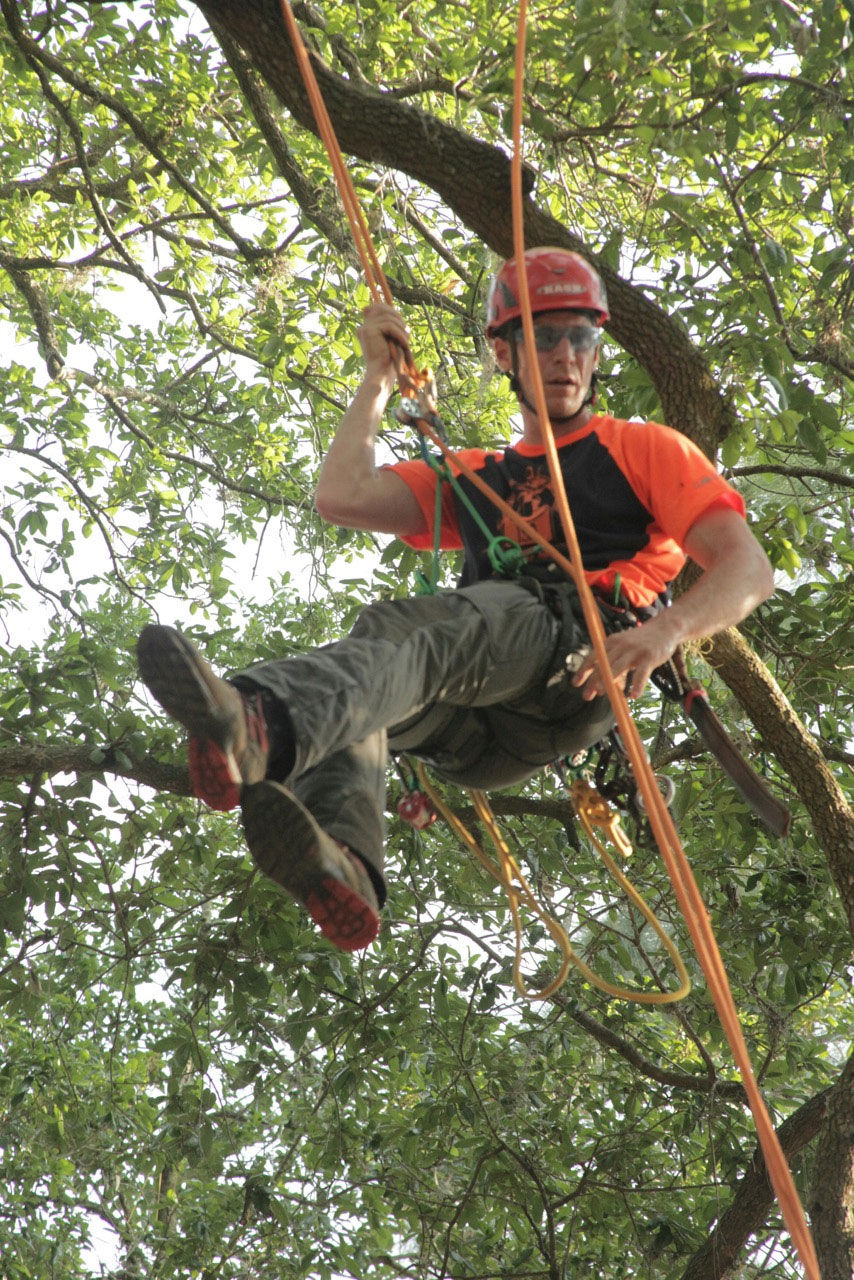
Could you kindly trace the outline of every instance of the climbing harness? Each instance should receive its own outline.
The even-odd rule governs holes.
[[[622,744],[618,730],[612,730],[598,747],[598,757],[592,775],[597,792],[605,799],[630,815],[644,832],[648,830],[643,799],[631,769],[628,756]],[[654,777],[665,804],[669,809],[675,796],[675,783],[666,775],[655,772]],[[645,840],[641,835],[642,842],[655,844],[653,840]]]
[[[700,682],[689,678],[683,646],[678,645],[668,662],[652,671],[651,680],[667,701],[677,703],[694,725],[704,743],[740,794],[775,837],[782,838],[788,834],[791,814],[740,752],[711,706],[707,692]],[[615,583],[613,598],[607,599],[597,593],[598,606],[609,617],[609,625],[624,629],[636,625],[648,615],[632,606],[621,594],[619,583]],[[667,789],[659,787],[666,798]]]
[[[567,499],[537,363],[531,362],[535,409],[542,425],[553,492],[569,555],[563,557],[526,521],[493,493],[487,484],[458,461],[460,471],[478,487],[566,572],[577,587],[588,631],[621,737],[625,746],[651,826],[745,1088],[768,1171],[785,1222],[809,1280],[820,1280],[818,1261],[794,1183],[755,1077],[723,963],[705,906],[673,822],[663,800],[624,695],[616,683],[607,658],[603,624],[585,576],[577,537]],[[372,296],[392,300],[363,216],[288,0],[280,0],[280,7],[344,203]],[[532,308],[524,268],[524,215],[522,173],[522,127],[524,66],[527,26],[527,0],[519,0],[512,121],[511,202],[514,254],[518,263],[522,327],[528,349],[535,350]],[[410,352],[391,344],[402,395],[418,404],[420,430],[447,455],[450,451],[435,428],[438,417],[427,370],[417,371]]]

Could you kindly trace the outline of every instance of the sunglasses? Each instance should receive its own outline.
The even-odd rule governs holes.
[[[545,352],[554,350],[562,339],[566,337],[575,352],[585,352],[594,349],[599,343],[601,334],[598,328],[587,324],[560,327],[549,324],[536,324],[534,330],[536,351]],[[514,330],[518,341],[524,341],[523,327],[519,326]]]

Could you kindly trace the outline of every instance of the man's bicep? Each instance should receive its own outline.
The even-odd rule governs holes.
[[[730,563],[734,572],[740,572],[746,568],[770,572],[770,562],[740,512],[729,507],[716,507],[696,518],[682,541],[683,551],[704,570],[721,563]]]
[[[377,482],[380,486],[379,507],[376,513],[378,518],[387,522],[383,524],[375,524],[371,526],[375,531],[395,534],[400,537],[422,535],[428,533],[428,526],[421,506],[414,492],[402,477],[390,469],[383,469],[377,472]]]
[[[401,477],[390,469],[378,469],[367,483],[333,504],[319,498],[316,505],[319,514],[330,523],[349,528],[365,529],[380,533],[388,533],[403,537],[427,533],[427,524],[421,507],[413,491]]]

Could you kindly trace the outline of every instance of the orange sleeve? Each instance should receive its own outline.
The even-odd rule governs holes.
[[[712,502],[695,516],[693,521],[686,527],[685,534],[689,532],[691,525],[702,516],[717,510],[731,509],[736,511],[742,518],[746,518],[746,510],[743,498],[733,489],[728,487],[727,492],[719,494]]]
[[[681,547],[686,533],[700,516],[716,508],[731,508],[744,517],[745,507],[742,497],[731,487],[697,446],[680,432],[657,423],[632,425],[609,445],[618,456],[619,463],[641,501],[654,516],[659,528]]]
[[[414,459],[392,464],[384,469],[391,470],[405,482],[414,496],[424,517],[427,531],[422,534],[401,536],[401,540],[415,550],[431,550],[434,545],[434,530],[436,495],[438,476],[434,469],[421,459]],[[447,481],[442,481],[440,548],[447,550],[458,549],[462,547],[451,486]]]

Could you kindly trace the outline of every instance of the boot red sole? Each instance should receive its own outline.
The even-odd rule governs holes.
[[[332,877],[327,877],[322,884],[322,890],[310,894],[306,899],[306,907],[312,919],[326,938],[339,949],[351,952],[365,948],[375,940],[379,932],[380,924],[379,916],[365,900],[353,889]]]
[[[225,752],[221,746],[209,739],[191,738],[188,745],[188,765],[192,788],[195,796],[214,810],[227,811],[236,808],[240,802],[242,783],[240,771],[233,756]]]
[[[356,951],[368,946],[379,934],[380,917],[368,875],[354,855],[341,847],[319,827],[310,813],[288,790],[276,782],[265,781],[245,787],[242,796],[242,820],[248,847],[258,868],[304,906],[324,937],[337,948],[346,951]],[[356,870],[356,880],[342,867],[342,875],[335,874],[335,859],[349,859]],[[360,878],[364,879],[364,891],[358,887]]]

